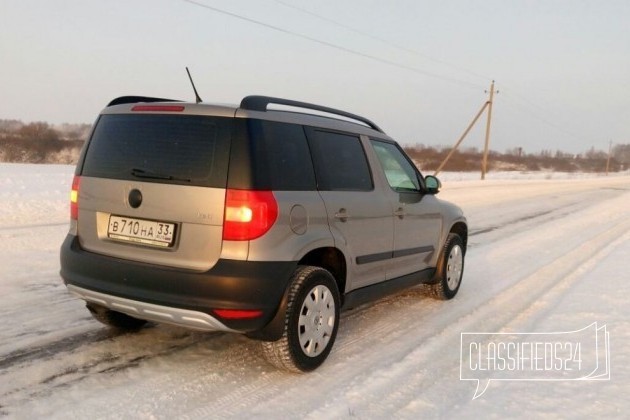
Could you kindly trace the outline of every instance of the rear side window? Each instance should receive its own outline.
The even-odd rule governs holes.
[[[373,189],[372,179],[367,160],[362,146],[359,137],[351,135],[314,129],[308,129],[308,134],[315,166],[318,188],[325,191],[369,191]]]
[[[228,183],[228,188],[243,189],[286,191],[316,191],[315,175],[304,128],[300,125],[254,119],[237,119],[235,121],[235,132],[232,142]]]
[[[95,128],[84,159],[82,175],[105,178],[224,188],[226,184],[232,118],[226,118],[188,115],[140,114],[102,115]]]
[[[254,159],[253,166],[259,178],[268,177],[271,189],[279,191],[288,190],[308,191],[316,189],[315,175],[306,138],[303,127],[299,125],[259,120],[249,120],[249,126],[252,137],[252,146],[255,151],[254,156],[265,157],[264,159]]]

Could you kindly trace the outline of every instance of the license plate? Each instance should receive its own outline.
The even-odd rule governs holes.
[[[111,215],[109,219],[108,232],[108,237],[112,239],[159,247],[172,247],[175,230],[175,224],[163,222],[116,216]]]

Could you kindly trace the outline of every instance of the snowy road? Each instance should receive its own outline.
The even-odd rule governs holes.
[[[546,416],[627,418],[630,407],[630,310],[627,302],[630,291],[630,175],[572,179],[446,181],[440,197],[460,204],[468,216],[471,232],[463,283],[457,298],[447,302],[434,301],[416,289],[343,313],[336,345],[324,366],[307,375],[286,374],[268,365],[258,353],[258,344],[238,335],[193,332],[168,326],[153,326],[135,334],[113,334],[92,319],[82,303],[67,293],[58,275],[58,249],[67,231],[70,166],[0,165],[0,320],[0,418],[203,418],[218,417],[309,418],[532,417]],[[480,398],[473,400],[475,382],[460,381],[460,336],[461,332],[573,331],[595,322],[606,325],[611,337],[611,380],[605,381],[523,382],[493,382]]]

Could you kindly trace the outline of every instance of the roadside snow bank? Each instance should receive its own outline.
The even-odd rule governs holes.
[[[69,192],[75,166],[67,165],[46,165],[1,163],[0,168],[0,228],[33,225],[39,226],[64,223],[68,223],[69,215]]]
[[[618,172],[611,173],[608,175],[601,173],[565,172],[530,171],[491,171],[486,174],[486,180],[541,180],[586,179],[614,177],[624,177],[630,175],[630,171]],[[454,172],[446,171],[438,173],[438,178],[443,181],[461,181],[480,180],[480,172]],[[426,176],[433,173],[429,172],[423,172]]]

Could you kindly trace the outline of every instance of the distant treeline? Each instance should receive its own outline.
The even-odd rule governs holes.
[[[87,124],[64,124],[57,126],[52,126],[44,122],[38,122],[26,124],[16,120],[0,120],[0,162],[35,163],[58,163],[69,164],[76,163],[82,146],[87,138],[91,126]]]
[[[0,162],[35,163],[50,163],[73,164],[77,162],[82,146],[89,135],[91,126],[87,124],[65,124],[53,126],[44,122],[26,123],[16,120],[0,120]],[[608,154],[594,149],[576,155],[558,151],[544,150],[537,153],[526,153],[520,147],[502,153],[490,151],[488,165],[490,171],[534,171],[543,170],[569,172],[605,172]],[[451,148],[417,145],[404,147],[421,170],[429,173],[436,170],[449,152]],[[475,171],[480,170],[482,154],[477,148],[465,148],[455,152],[442,170],[447,171]],[[613,147],[608,170],[612,172],[629,169],[630,165],[630,144],[618,144]]]
[[[610,160],[608,162],[608,153],[592,148],[584,153],[578,154],[572,154],[559,151],[544,150],[537,153],[526,153],[520,148],[511,149],[503,153],[490,150],[488,160],[488,171],[537,171],[574,172],[605,172],[607,165],[610,172],[617,172],[630,168],[630,144],[620,144],[613,147]],[[431,172],[438,168],[450,151],[450,148],[417,145],[404,148],[422,171]],[[441,171],[476,171],[481,169],[482,152],[476,148],[465,148],[454,153]]]

